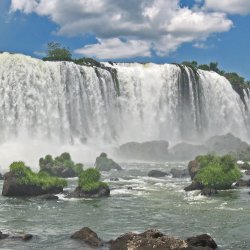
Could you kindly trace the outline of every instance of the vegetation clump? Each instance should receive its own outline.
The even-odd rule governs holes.
[[[200,164],[200,168],[194,178],[195,181],[202,184],[206,188],[213,188],[219,190],[225,189],[229,189],[233,183],[239,180],[241,176],[241,172],[236,163],[236,160],[230,155],[221,156],[209,155],[200,156],[196,157],[196,161]]]
[[[86,170],[81,172],[81,173],[78,180],[78,184],[81,189],[86,192],[93,191],[97,190],[103,187],[103,188],[107,188],[108,186],[108,184],[100,181],[101,175],[99,171],[94,168],[90,168]]]
[[[39,163],[40,168],[40,172],[44,172],[50,175],[54,176],[65,177],[63,178],[71,177],[75,177],[79,175],[83,170],[83,164],[79,163],[76,164],[73,162],[69,153],[65,152],[66,153],[63,153],[59,156],[54,158],[50,155],[46,155],[45,158],[40,158]]]
[[[10,166],[10,173],[15,175],[18,180],[19,185],[20,184],[41,186],[44,190],[48,189],[52,187],[66,187],[67,185],[67,181],[56,177],[52,177],[45,173],[46,172],[34,173],[29,167],[25,166],[25,163],[20,161],[21,162],[13,162]]]

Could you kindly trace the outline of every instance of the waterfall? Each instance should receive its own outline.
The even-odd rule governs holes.
[[[213,72],[208,72],[200,70],[195,71],[184,66],[169,64],[159,65],[150,63],[146,64],[133,63],[129,64],[116,64],[102,63],[103,67],[77,65],[71,62],[46,62],[26,56],[17,54],[1,53],[0,58],[0,157],[7,154],[9,158],[10,151],[24,150],[29,145],[28,155],[32,152],[37,155],[34,144],[39,148],[41,157],[45,147],[47,153],[55,145],[62,147],[67,145],[73,148],[85,146],[95,147],[109,145],[118,145],[129,141],[166,140],[173,144],[180,141],[190,141],[197,142],[218,134],[223,134],[230,132],[244,140],[249,141],[250,137],[250,102],[249,91],[244,90],[244,103],[225,78]]]

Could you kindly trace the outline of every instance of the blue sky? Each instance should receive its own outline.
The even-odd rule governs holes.
[[[217,61],[223,70],[237,72],[250,80],[250,0],[137,0],[13,0],[0,0],[0,51],[18,52],[37,57],[42,57],[48,42],[56,41],[71,49],[75,57],[93,57],[99,60],[154,62],[158,63],[190,61],[195,60],[201,63],[208,63],[212,61]]]

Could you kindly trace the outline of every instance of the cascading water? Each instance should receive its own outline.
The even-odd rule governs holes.
[[[196,72],[187,67],[175,65],[137,64],[112,64],[104,63],[103,67],[87,66],[80,66],[70,62],[46,62],[21,55],[11,55],[3,52],[0,56],[0,159],[0,164],[26,158],[32,163],[45,153],[61,153],[64,149],[73,152],[78,148],[78,158],[83,161],[92,160],[96,154],[95,150],[107,145],[117,145],[129,141],[142,141],[164,139],[174,143],[181,141],[198,141],[217,134],[223,134],[230,132],[247,141],[249,140],[250,117],[249,113],[250,107],[249,93],[245,92],[245,104],[226,79],[213,72],[198,71]],[[83,155],[83,147],[89,147],[93,154],[87,153]]]

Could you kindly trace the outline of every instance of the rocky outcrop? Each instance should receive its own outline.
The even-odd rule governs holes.
[[[111,159],[108,158],[106,153],[101,153],[99,157],[96,158],[95,167],[98,171],[109,171],[113,169],[118,170],[122,170],[122,169],[119,164],[118,164]]]
[[[209,151],[209,149],[204,145],[195,145],[183,142],[176,145],[169,149],[169,154],[168,156],[169,160],[174,160],[183,161],[190,160],[194,158],[198,155],[202,155],[208,153]]]
[[[33,235],[31,234],[27,234],[13,235],[5,234],[0,231],[0,240],[8,239],[9,240],[19,240],[28,241],[32,239],[33,237]]]
[[[188,171],[191,178],[192,181],[200,168],[200,163],[198,161],[194,160],[193,160],[189,162],[188,165]]]
[[[201,190],[205,187],[204,186],[198,182],[194,181],[190,184],[190,185],[184,188],[185,191],[188,191]]]
[[[203,188],[201,192],[201,195],[208,196],[212,196],[218,193],[218,191],[216,189],[212,188],[205,187],[207,188]]]
[[[148,174],[149,177],[153,177],[157,178],[164,177],[168,175],[168,173],[162,171],[156,170],[151,170]]]
[[[97,234],[89,228],[87,227],[85,227],[80,230],[74,233],[71,237],[73,239],[81,240],[83,241],[90,246],[97,247],[101,247],[103,245],[103,241],[99,238]]]
[[[234,151],[237,155],[237,152],[240,152],[245,150],[250,146],[245,142],[244,142],[230,133],[227,134],[218,136],[211,137],[210,139],[205,142],[205,145],[209,148],[210,152],[214,152],[219,155],[224,155],[228,153],[233,153]]]
[[[189,238],[185,240],[177,239],[173,237],[168,236],[155,229],[152,229],[140,234],[130,232],[123,235],[119,236],[116,240],[110,241],[110,250],[153,250],[151,249],[158,250],[185,250],[183,249],[190,250],[209,250],[216,249],[217,245],[213,239],[208,235],[205,234],[194,237]]]
[[[107,186],[98,186],[100,187],[87,191],[84,190],[79,187],[75,187],[77,188],[71,193],[66,196],[69,198],[95,198],[106,197],[110,196],[110,188]]]
[[[158,161],[165,160],[167,159],[168,149],[169,143],[166,141],[149,141],[140,143],[136,142],[129,142],[120,146],[117,150],[117,154],[120,158],[132,160],[138,160],[153,161],[157,160]]]
[[[250,187],[250,179],[248,180],[241,179],[235,183],[235,186],[238,187]]]
[[[189,177],[189,171],[186,169],[181,169],[173,168],[170,170],[170,174],[171,174],[173,178],[185,178]]]
[[[63,192],[63,187],[59,186],[52,186],[48,188],[44,189],[43,187],[38,185],[24,184],[20,184],[19,180],[14,173],[10,172],[9,172],[4,175],[4,181],[2,193],[3,196],[36,196],[46,194],[58,193]]]

